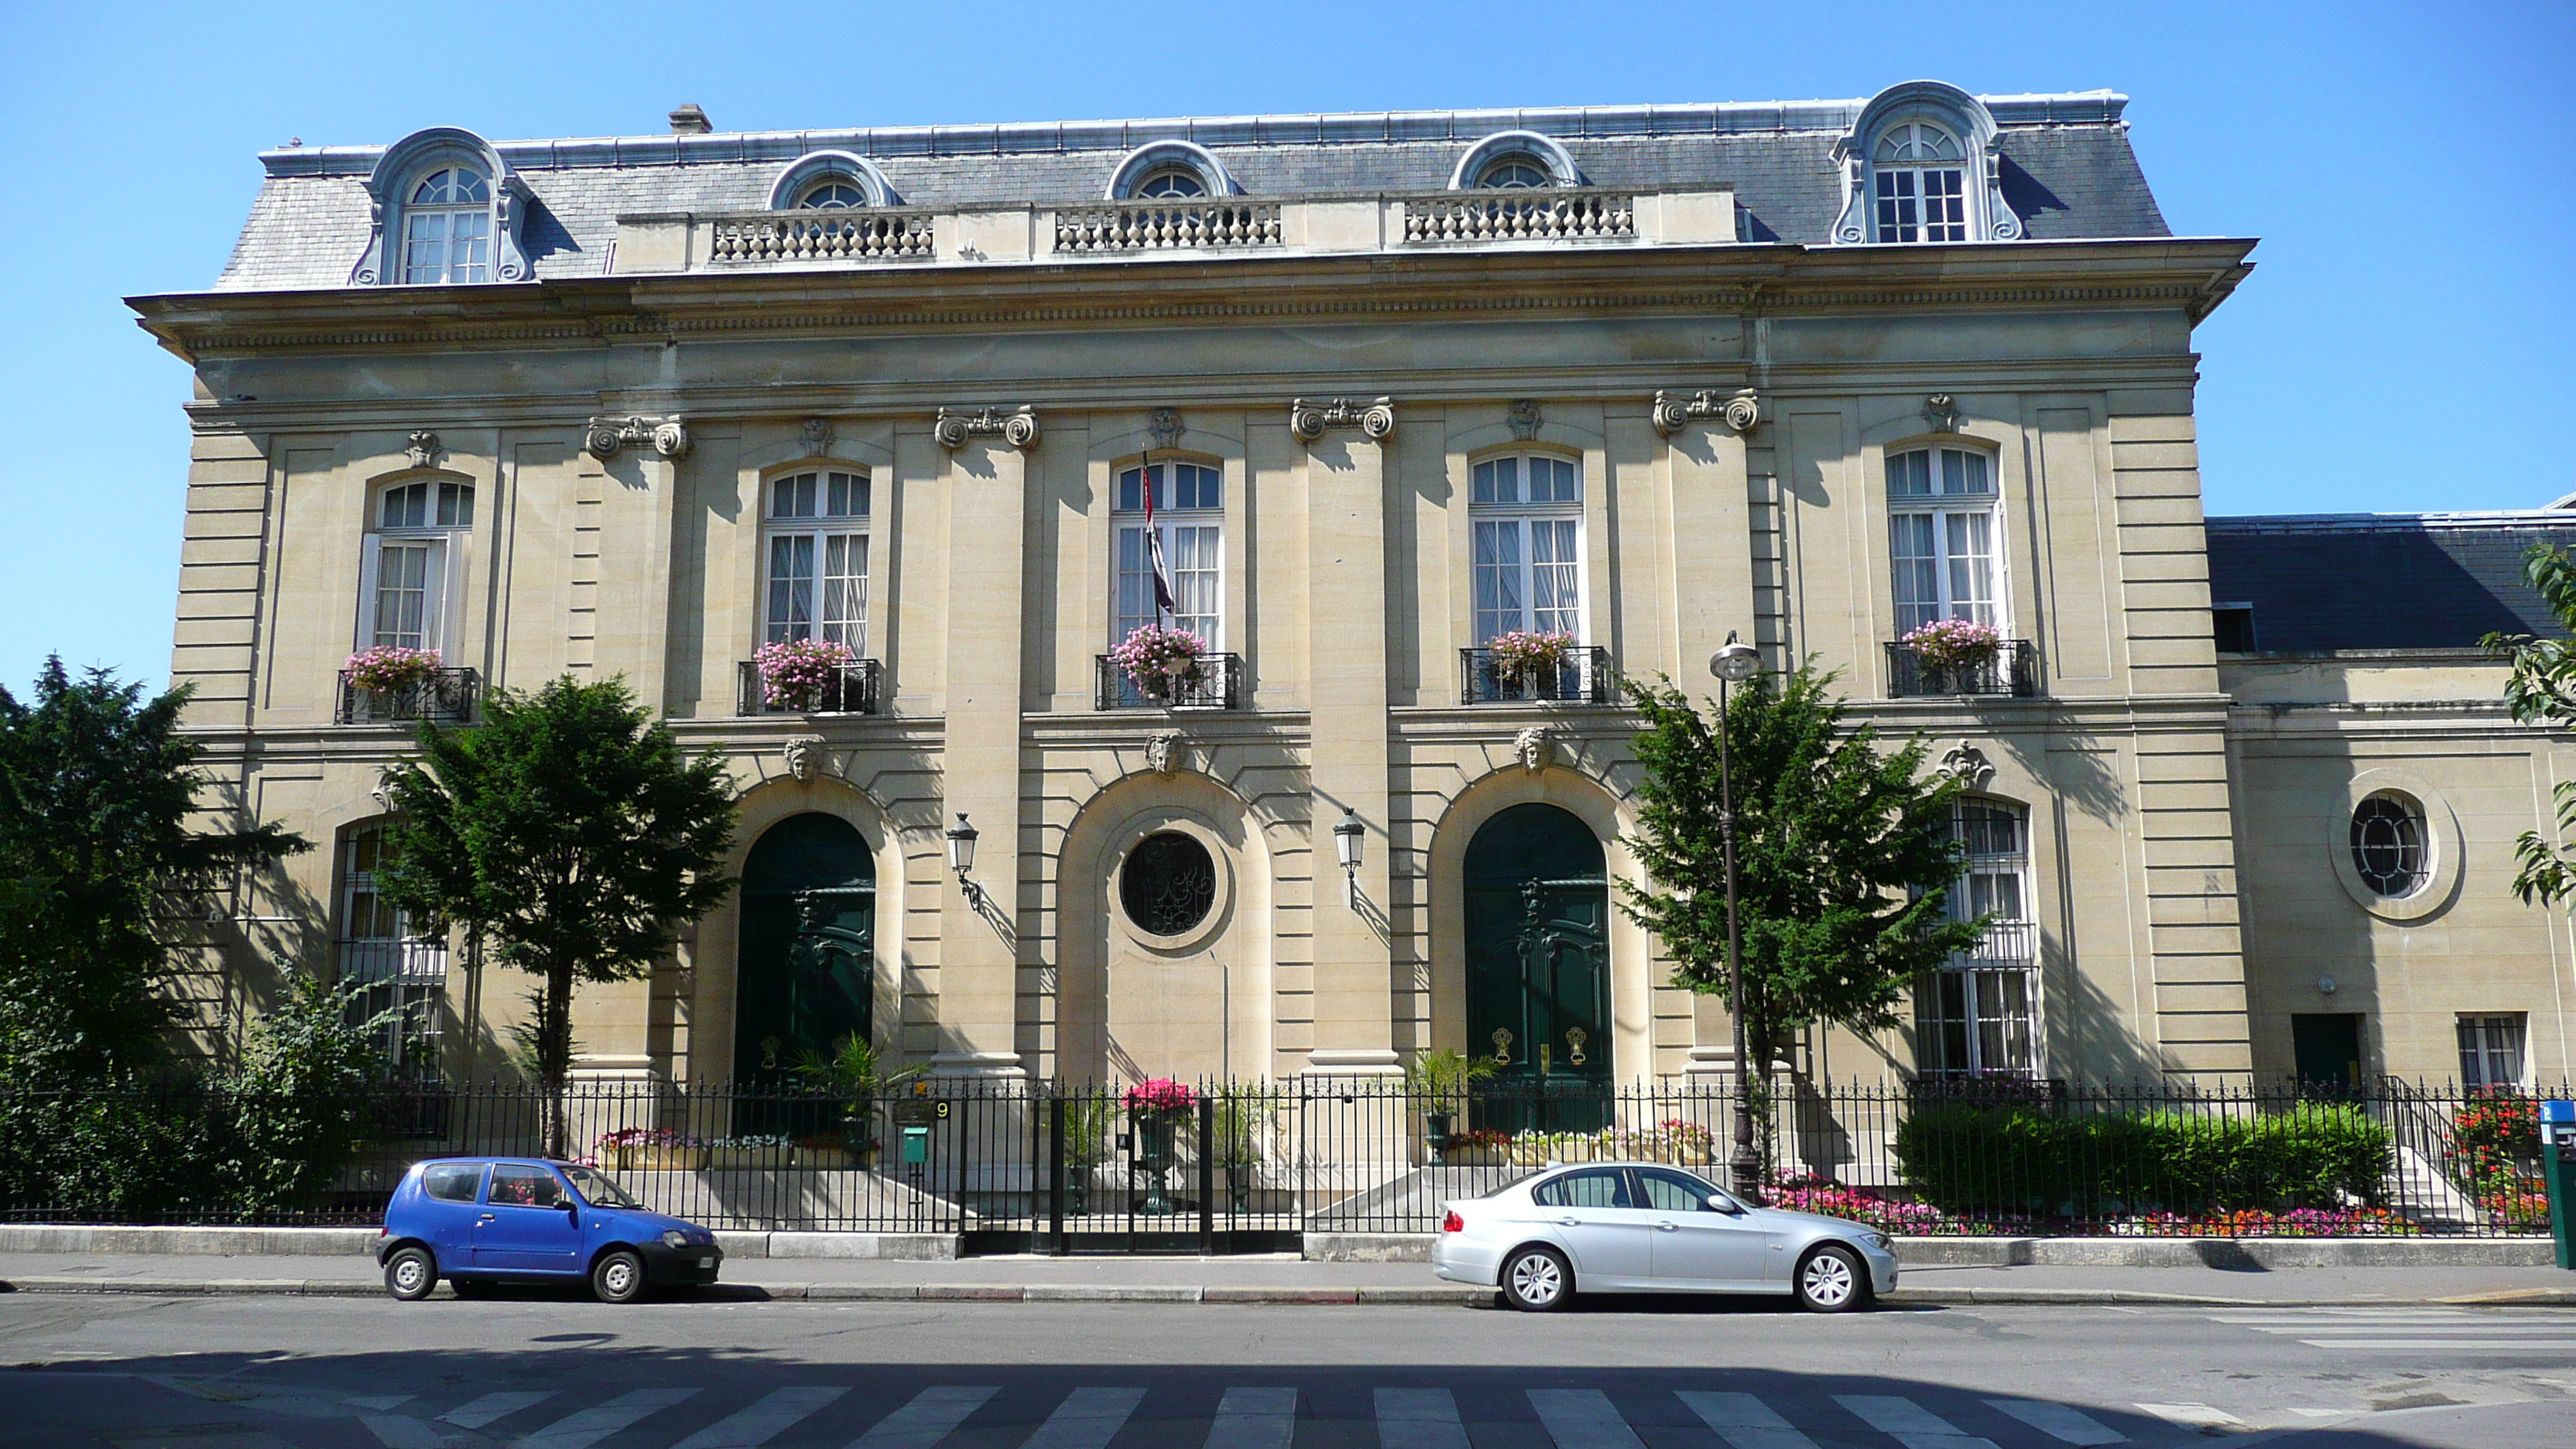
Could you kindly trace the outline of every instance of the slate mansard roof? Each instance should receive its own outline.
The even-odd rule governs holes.
[[[2468,649],[2489,632],[2560,637],[2565,632],[2540,596],[2523,581],[2523,560],[2536,543],[2576,548],[2576,512],[2550,510],[2488,513],[2213,517],[2206,521],[2212,606],[2251,605],[2254,649],[2268,654],[2402,648]]]
[[[1097,203],[1121,156],[1154,140],[1185,139],[1212,152],[1249,197],[1439,191],[1474,142],[1500,131],[1534,130],[1563,144],[1589,185],[1640,190],[1732,190],[1744,242],[1824,244],[1843,198],[1833,147],[1869,103],[1854,100],[1221,118],[689,135],[499,143],[494,147],[530,192],[521,235],[539,281],[605,275],[620,214],[761,211],[782,168],[813,151],[844,150],[875,161],[904,204],[935,207],[1003,203],[1051,206]],[[2107,92],[1981,98],[1995,119],[2002,191],[2030,240],[2162,238],[2170,234],[2127,140],[2123,95]],[[261,154],[266,176],[218,290],[342,288],[371,234],[367,178],[385,147],[286,148]]]

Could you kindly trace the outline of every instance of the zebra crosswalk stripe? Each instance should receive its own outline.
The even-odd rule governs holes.
[[[386,1449],[443,1449],[445,1441],[428,1423],[411,1417],[386,1413],[367,1413],[360,1416],[362,1422]]]
[[[1605,1394],[1597,1390],[1530,1390],[1525,1394],[1559,1449],[1644,1449],[1643,1443]]]
[[[1025,1443],[1021,1449],[1105,1449],[1144,1398],[1146,1389],[1134,1387],[1082,1387],[1074,1389]]]
[[[1998,1449],[1990,1440],[1965,1433],[1909,1399],[1898,1396],[1866,1395],[1835,1395],[1835,1400],[1856,1416],[1910,1449]]]
[[[437,1417],[439,1421],[468,1429],[480,1429],[507,1415],[532,1406],[555,1395],[553,1391],[508,1391],[488,1393]]]
[[[1000,1390],[995,1386],[936,1386],[927,1388],[878,1423],[850,1445],[850,1449],[931,1449]]]
[[[840,1387],[792,1387],[776,1390],[751,1405],[681,1440],[673,1449],[755,1449],[789,1427],[832,1403],[848,1391]]]
[[[1787,1422],[1752,1393],[1677,1391],[1679,1400],[1735,1449],[1817,1449],[1813,1440]]]
[[[516,1441],[520,1449],[584,1449],[659,1410],[680,1403],[700,1392],[693,1387],[636,1389],[595,1407],[571,1414]]]
[[[2127,1436],[2074,1408],[2053,1402],[2005,1398],[1991,1398],[1984,1401],[1991,1407],[2063,1442],[2081,1446],[2097,1446],[2129,1442]]]
[[[1206,1449],[1291,1449],[1298,1393],[1294,1388],[1230,1388],[1225,1391],[1205,1442]]]
[[[1373,1397],[1381,1449],[1471,1449],[1454,1397],[1449,1390],[1436,1388],[1376,1388]]]

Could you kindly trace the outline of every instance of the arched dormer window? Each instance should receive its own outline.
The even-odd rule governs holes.
[[[1470,147],[1460,158],[1449,181],[1449,189],[1520,189],[1582,186],[1583,179],[1569,152],[1554,139],[1532,131],[1508,131],[1487,136]]]
[[[465,285],[532,280],[533,270],[521,242],[520,227],[528,194],[523,183],[494,148],[473,133],[454,128],[422,130],[386,149],[366,181],[374,221],[369,242],[350,273],[351,285]]]
[[[433,170],[412,188],[403,213],[403,282],[408,285],[481,283],[487,279],[490,262],[490,188],[488,178],[470,166],[458,165]]]
[[[1173,139],[1150,142],[1128,152],[1113,170],[1104,194],[1107,200],[1166,198],[1219,197],[1240,194],[1241,189],[1212,151],[1190,142]]]
[[[791,163],[773,179],[768,201],[770,210],[813,209],[851,209],[899,204],[900,199],[880,169],[871,160],[846,151],[828,150],[808,153]]]
[[[1833,242],[1908,244],[2019,240],[2023,226],[2001,195],[1995,121],[1985,104],[1956,87],[1937,81],[1916,81],[1889,88],[1866,104],[1850,130],[1837,140],[1834,153],[1843,170],[1843,203],[1832,234]]]

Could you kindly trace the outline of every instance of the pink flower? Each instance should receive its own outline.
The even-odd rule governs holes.
[[[1196,1094],[1187,1085],[1169,1078],[1155,1078],[1146,1080],[1129,1089],[1124,1096],[1125,1103],[1131,1111],[1153,1113],[1186,1111],[1196,1106]]]
[[[840,671],[857,662],[849,647],[833,640],[792,639],[762,645],[755,651],[755,663],[761,675],[765,702],[774,706],[805,706],[816,700],[837,681]]]

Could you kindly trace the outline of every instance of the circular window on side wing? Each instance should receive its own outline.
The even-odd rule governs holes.
[[[1165,830],[1145,837],[1129,851],[1120,873],[1120,900],[1126,916],[1141,930],[1152,936],[1175,937],[1193,930],[1207,919],[1216,897],[1216,865],[1205,845],[1191,835]]]
[[[2367,888],[2381,898],[2394,900],[2412,896],[2423,888],[2431,876],[2425,814],[2419,802],[2400,792],[2382,789],[2365,797],[2353,809],[2350,827],[2350,846],[2355,870]]]

